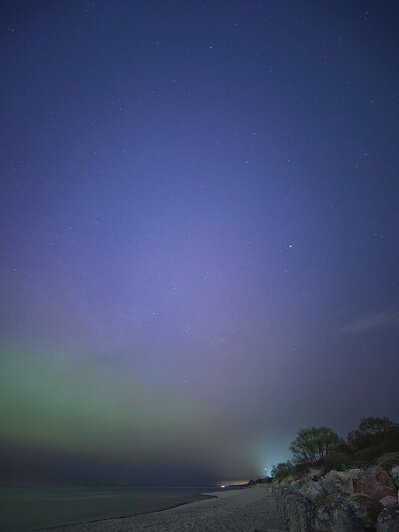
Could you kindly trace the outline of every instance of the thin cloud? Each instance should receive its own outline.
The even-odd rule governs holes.
[[[357,319],[344,326],[342,329],[343,332],[356,333],[360,333],[367,332],[374,329],[389,328],[394,328],[399,327],[399,311],[383,311],[369,316]]]

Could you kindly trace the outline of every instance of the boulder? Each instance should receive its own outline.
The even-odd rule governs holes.
[[[391,496],[396,496],[396,488],[387,472],[381,466],[371,466],[364,471],[360,478],[353,480],[354,493],[362,493],[370,496],[378,500],[379,500],[388,495]]]
[[[359,468],[353,468],[345,471],[345,473],[351,477],[353,479],[351,480],[358,479],[363,475],[363,470]]]
[[[319,502],[324,499],[327,493],[321,483],[311,480],[310,480],[304,484],[298,489],[298,493],[303,496],[310,500],[313,504],[317,504]]]
[[[399,532],[399,509],[390,507],[385,507],[378,517],[376,531],[379,532]]]
[[[324,472],[322,468],[310,468],[307,475],[310,480],[317,481],[321,478]]]
[[[399,502],[397,497],[386,495],[388,496],[383,497],[379,502],[385,507],[387,506],[390,507],[395,507],[395,506],[399,507]]]
[[[288,488],[285,487],[280,484],[274,484],[272,487],[272,492],[275,497],[276,501],[277,511],[282,515],[285,517],[285,498],[289,492]]]
[[[296,480],[294,476],[293,475],[289,475],[280,481],[279,484],[283,486],[288,486],[292,484]]]
[[[348,498],[348,502],[358,520],[365,529],[366,530],[375,530],[377,519],[382,509],[383,509],[382,504],[375,499],[367,495],[358,493],[352,495]]]
[[[306,498],[296,493],[290,493],[285,497],[284,506],[284,513],[288,526],[290,532],[310,532],[314,529],[311,528],[311,521],[312,505]]]
[[[345,495],[341,494],[335,494],[329,496],[315,508],[313,516],[311,530],[319,532],[351,532],[364,530],[363,526],[356,516]]]
[[[353,485],[353,479],[352,475],[347,472],[339,472],[332,469],[322,480],[323,487],[328,494],[337,494],[341,493],[346,494],[352,494],[354,490]]]
[[[390,476],[396,488],[399,490],[399,465],[396,465],[392,467],[389,472],[390,474]]]

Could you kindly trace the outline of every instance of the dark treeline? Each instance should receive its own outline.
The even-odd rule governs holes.
[[[340,436],[332,429],[324,426],[301,429],[289,447],[293,455],[293,460],[275,465],[272,470],[272,476],[278,480],[291,476],[298,476],[310,467],[321,467],[326,472],[332,469],[342,470],[351,467],[361,467],[372,463],[385,454],[399,451],[399,425],[386,417],[368,417],[362,419],[357,429],[350,432],[345,439]]]

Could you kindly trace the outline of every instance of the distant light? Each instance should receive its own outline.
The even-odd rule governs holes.
[[[220,488],[225,488],[225,485],[221,485]]]

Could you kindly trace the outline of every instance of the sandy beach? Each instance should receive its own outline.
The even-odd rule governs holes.
[[[276,508],[276,502],[269,486],[256,486],[245,489],[205,494],[215,497],[190,503],[171,509],[130,517],[104,520],[51,529],[66,532],[78,532],[82,531],[103,532],[143,531],[150,532],[175,532],[184,531],[207,532],[211,531],[226,532],[274,532],[287,530]]]

